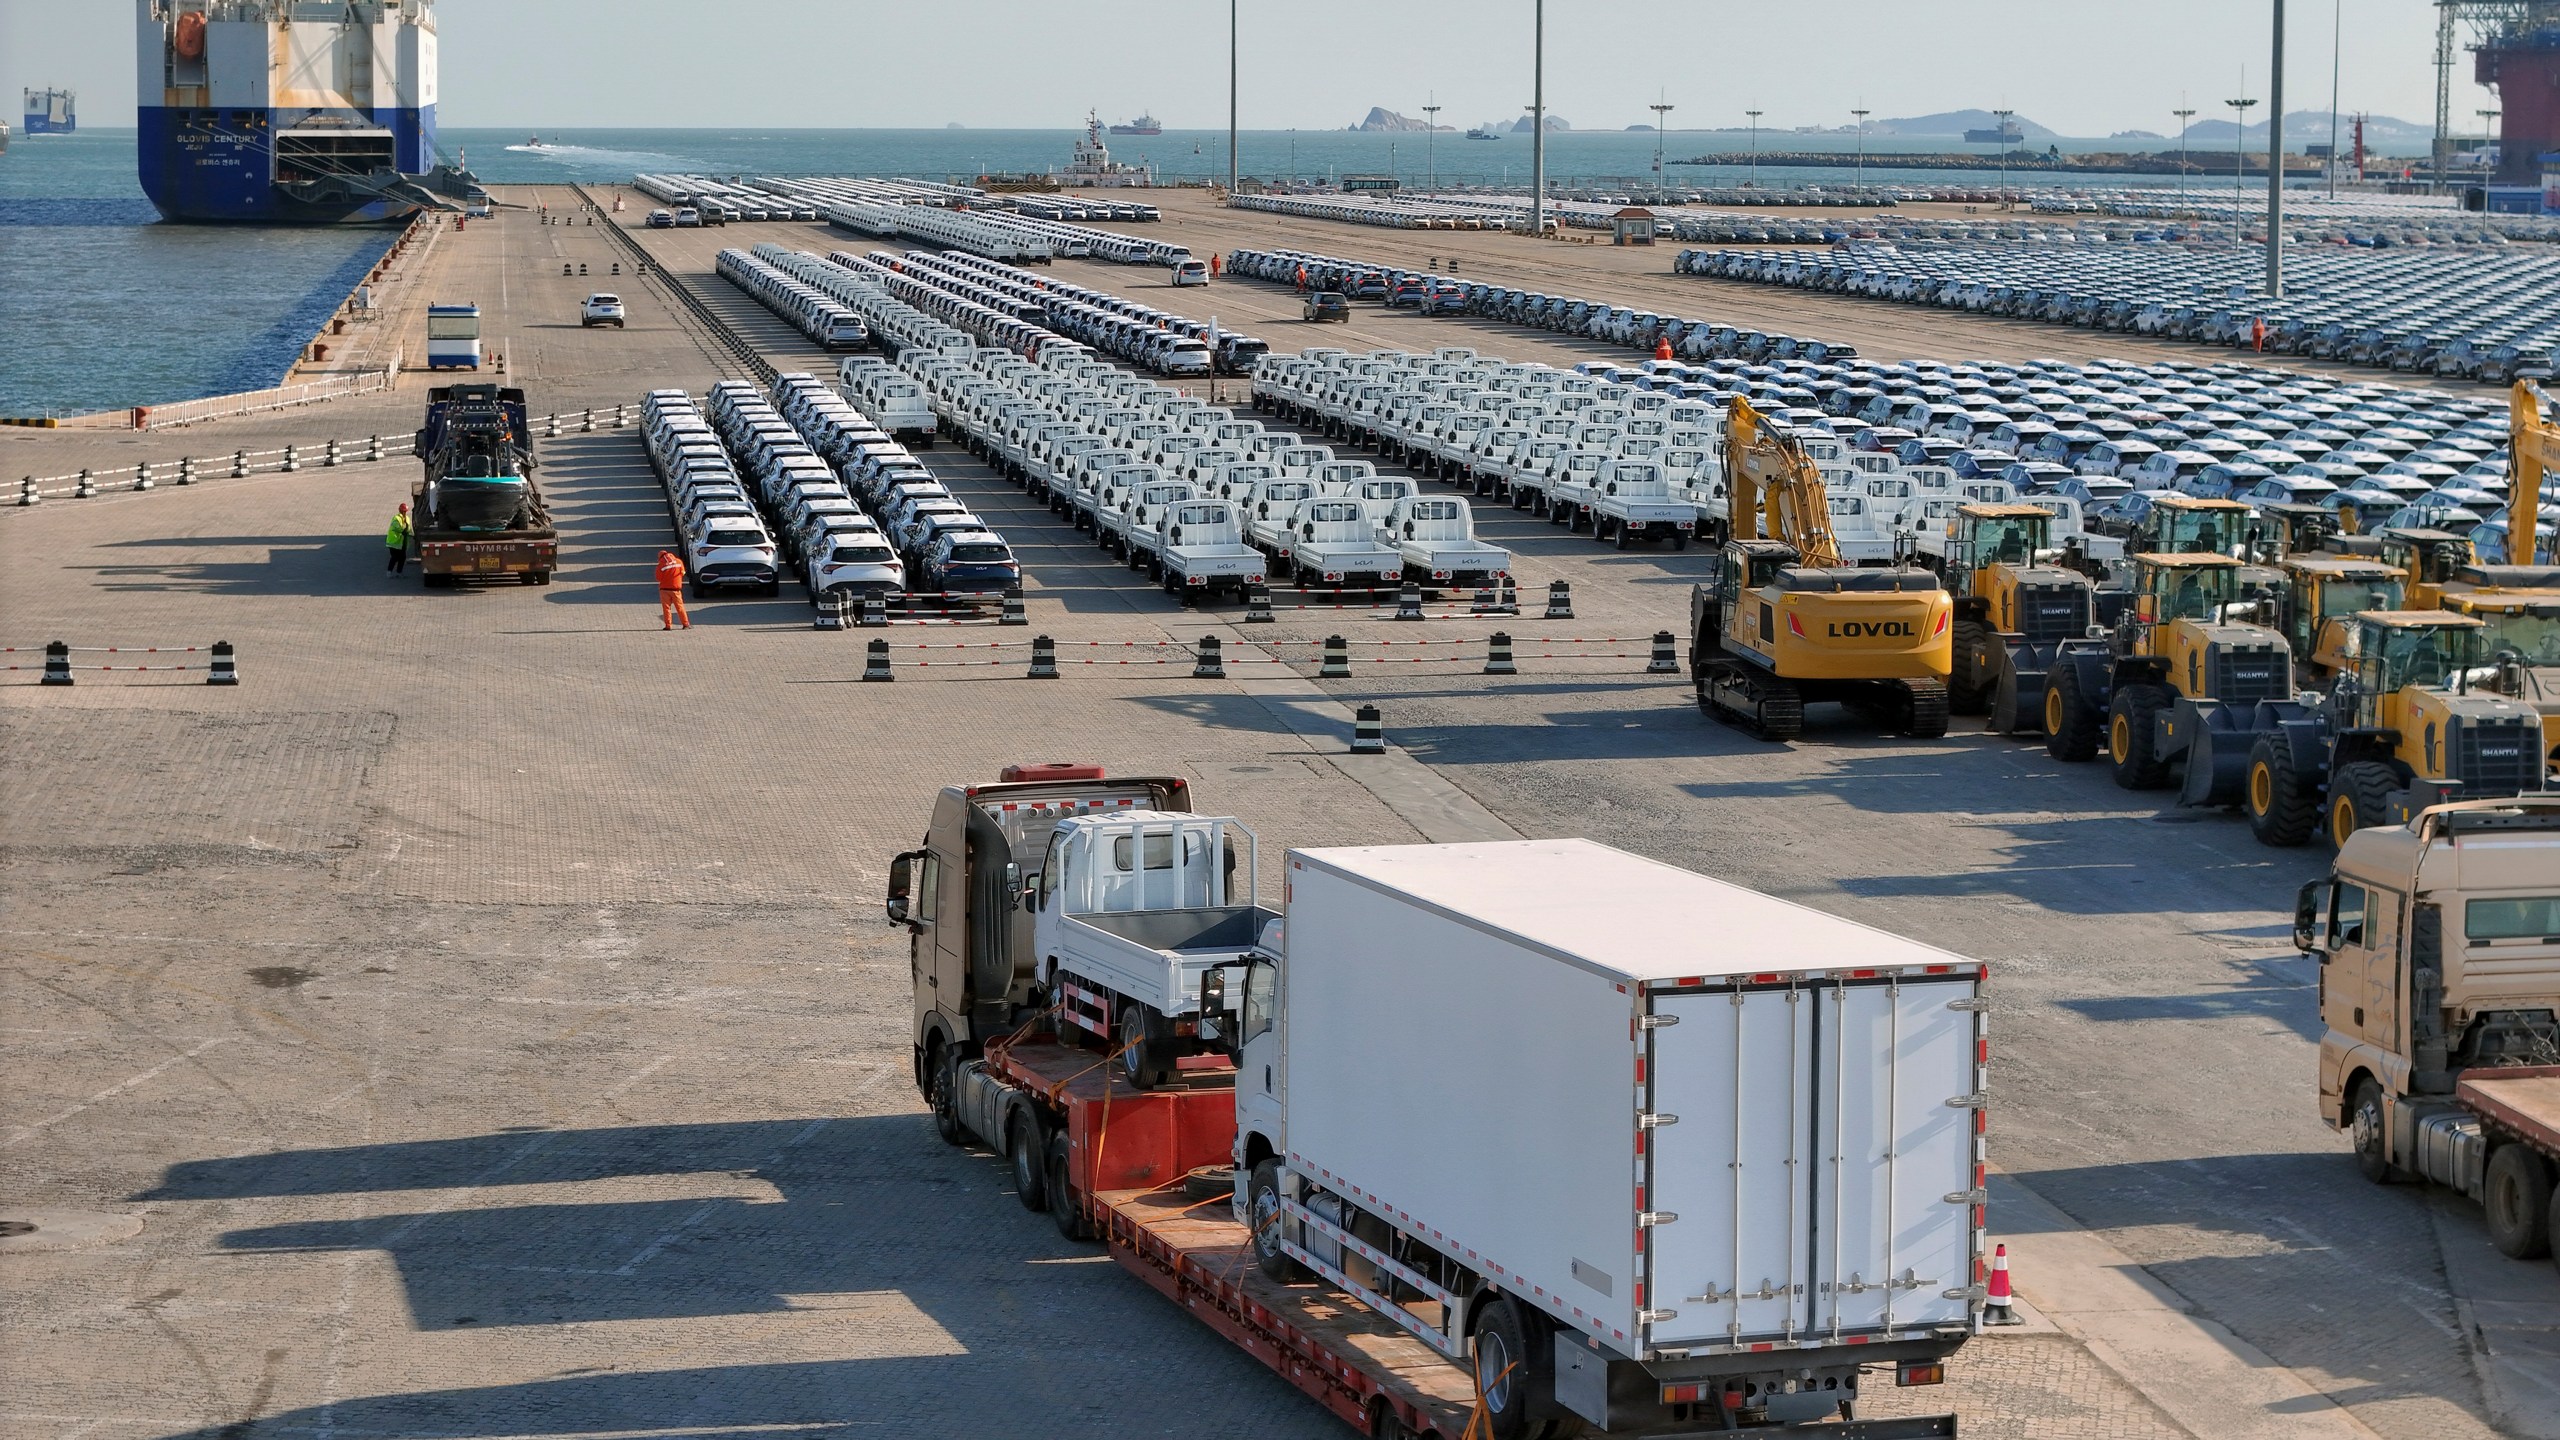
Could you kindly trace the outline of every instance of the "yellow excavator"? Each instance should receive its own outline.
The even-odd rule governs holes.
[[[1925,738],[1943,735],[1947,727],[1952,601],[1938,576],[1917,566],[1859,567],[1845,564],[1830,524],[1828,497],[1818,470],[1800,444],[1739,395],[1731,401],[1723,457],[1731,522],[1714,583],[1692,587],[1691,671],[1701,709],[1707,715],[1779,740],[1801,735],[1806,703],[1835,700],[1875,714],[1899,733]]]
[[[2511,562],[2541,567],[2560,567],[2560,522],[2544,533],[2537,523],[2549,501],[2544,488],[2560,476],[2560,423],[2544,413],[2542,392],[2532,381],[2518,381],[2511,392],[2509,518],[2507,553]],[[2520,506],[2533,521],[2522,544],[2515,536],[2515,514]]]

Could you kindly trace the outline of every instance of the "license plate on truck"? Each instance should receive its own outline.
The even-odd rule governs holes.
[[[1977,981],[1969,966],[1960,974],[1859,979],[1796,976],[1770,985],[1653,995],[1647,1085],[1679,1117],[1648,1134],[1646,1208],[1679,1216],[1648,1231],[1652,1347],[1732,1348],[1970,1328],[1977,1235]]]

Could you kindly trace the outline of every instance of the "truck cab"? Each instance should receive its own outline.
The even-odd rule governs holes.
[[[2322,1036],[2317,1067],[2320,1118],[2351,1136],[2358,1168],[2376,1183],[2423,1176],[2486,1202],[2492,1240],[2520,1259],[2549,1251],[2554,1145],[2560,1145],[2560,1105],[2547,1097],[2541,1111],[2484,1106],[2483,1081],[2560,1077],[2551,1060],[2560,1052],[2560,798],[2546,795],[2429,806],[2405,824],[2359,830],[2340,848],[2331,877],[2303,885],[2297,899],[2293,942],[2318,962]]]
[[[891,859],[885,903],[887,919],[910,930],[914,1078],[949,1136],[957,1134],[957,1117],[946,1113],[949,1073],[977,1053],[986,1039],[1005,1033],[1045,1002],[1035,966],[1033,926],[1018,907],[1025,880],[1039,869],[1058,821],[1098,813],[1190,811],[1188,781],[1177,777],[1109,777],[1100,765],[1050,763],[1006,766],[997,783],[948,787],[939,793],[923,844]]]

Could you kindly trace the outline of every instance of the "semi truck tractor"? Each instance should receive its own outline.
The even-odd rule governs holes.
[[[557,564],[557,533],[534,474],[539,465],[533,450],[524,390],[494,385],[455,385],[430,389],[427,413],[412,448],[423,463],[422,477],[412,483],[412,528],[410,546],[428,588],[449,587],[462,580],[512,580],[531,585],[548,584]]]
[[[1932,1384],[1979,1325],[1985,1293],[1986,1011],[1980,963],[1582,840],[1290,851],[1278,917],[1223,889],[1233,823],[1189,815],[1182,783],[1076,767],[942,792],[926,846],[892,863],[888,913],[914,932],[918,1078],[946,1142],[985,1144],[1009,1163],[1017,1197],[1073,1239],[1100,1239],[1116,1261],[1365,1435],[1464,1439],[1764,1432],[1871,1440],[1956,1435],[1956,1416],[1860,1417],[1862,1384]],[[1139,1088],[1116,1060],[1131,1036],[1094,1034],[1067,992],[1107,966],[1124,992],[1160,987],[1194,1032]],[[1108,911],[1113,955],[1052,967],[1061,895],[1100,879],[1138,892],[1151,834],[1167,837],[1153,909]],[[1126,836],[1135,869],[1123,876],[1112,853]]]
[[[2401,825],[2357,829],[2341,843],[2331,877],[2303,885],[2297,900],[2294,944],[2318,961],[2321,1038],[2317,1099],[2324,1122],[2349,1134],[2360,1172],[2379,1184],[2421,1179],[2454,1189],[2484,1206],[2490,1238],[2506,1255],[2527,1259],[2549,1255],[2560,1208],[2554,1181],[2560,1174],[2560,796],[2540,795],[2429,806]]]

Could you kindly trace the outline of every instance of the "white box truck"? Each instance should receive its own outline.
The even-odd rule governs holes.
[[[1983,1293],[1985,1018],[1979,962],[1584,840],[1543,841],[1291,851],[1280,958],[1255,958],[1241,974],[1234,1203],[1266,1275],[1312,1270],[1454,1361],[1474,1366],[1495,1435],[1521,1436],[1576,1418],[1610,1432],[1689,1423],[1703,1430],[1852,1418],[1861,1367],[1894,1364],[1905,1383],[1925,1383],[1975,1329]]]

